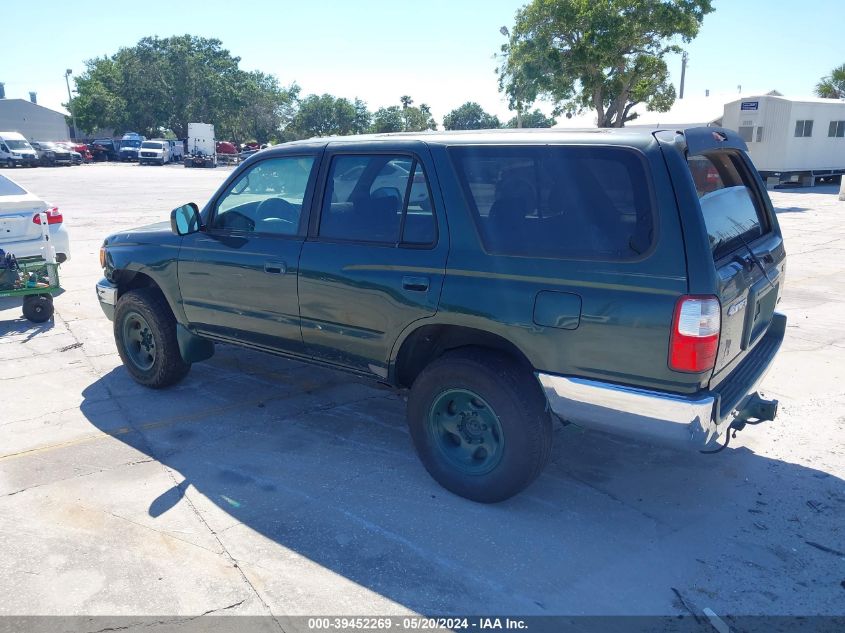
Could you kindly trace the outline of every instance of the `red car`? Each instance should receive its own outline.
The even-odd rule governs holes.
[[[238,150],[233,143],[224,141],[220,141],[216,143],[216,150],[218,154],[225,154],[234,155],[238,154]]]

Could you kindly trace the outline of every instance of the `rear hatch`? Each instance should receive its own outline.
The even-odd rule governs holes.
[[[716,272],[716,292],[721,304],[721,330],[717,357],[709,387],[715,388],[748,354],[760,341],[770,325],[783,288],[785,257],[783,241],[771,203],[742,145],[715,137],[716,143],[697,143],[695,138],[688,140],[687,163],[694,182]]]

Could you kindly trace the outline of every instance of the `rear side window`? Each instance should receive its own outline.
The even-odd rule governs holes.
[[[734,152],[715,152],[705,155],[696,155],[688,157],[688,163],[697,191],[712,251],[716,259],[761,236],[769,230],[765,212],[761,207],[750,175]]]
[[[532,146],[480,147],[454,147],[449,150],[486,250],[491,253],[507,255],[567,259],[631,260],[639,257],[650,249],[654,236],[654,206],[643,160],[636,152],[616,147]]]
[[[378,154],[374,155],[341,155],[334,158],[331,165],[318,232],[320,237],[335,240],[414,246],[433,244],[436,240],[436,225],[427,181],[422,165],[411,156]]]

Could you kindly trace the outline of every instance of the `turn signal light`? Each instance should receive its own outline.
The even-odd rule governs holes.
[[[715,365],[718,349],[721,321],[721,306],[716,296],[683,296],[677,302],[674,313],[669,356],[669,367],[676,371],[698,373],[712,370]]]

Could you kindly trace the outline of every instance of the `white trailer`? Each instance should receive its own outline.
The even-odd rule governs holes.
[[[811,187],[818,178],[830,178],[845,173],[845,100],[814,98],[791,99],[783,96],[762,95],[738,99],[725,104],[722,125],[738,132],[748,145],[750,157],[763,178],[771,184],[796,182]]]
[[[216,144],[214,126],[211,124],[195,122],[196,123],[188,123],[188,154],[184,158],[184,167],[217,167]]]

